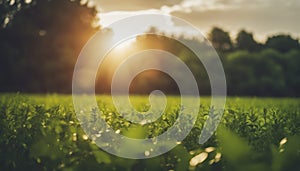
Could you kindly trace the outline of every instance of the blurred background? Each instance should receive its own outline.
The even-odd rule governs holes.
[[[78,55],[85,44],[98,30],[113,40],[115,35],[113,28],[109,28],[109,24],[125,17],[145,13],[169,14],[180,17],[190,22],[202,31],[208,40],[203,40],[189,32],[183,27],[171,21],[168,22],[173,29],[160,28],[159,25],[149,25],[145,30],[146,35],[136,37],[133,41],[127,41],[112,50],[107,56],[104,62],[99,68],[98,76],[96,82],[96,93],[109,94],[112,76],[117,66],[131,54],[146,49],[153,48],[167,51],[175,55],[187,64],[194,75],[199,86],[199,90],[202,95],[210,95],[210,86],[205,69],[192,52],[175,39],[190,41],[200,44],[208,42],[212,44],[217,51],[222,61],[227,80],[228,94],[234,96],[281,96],[296,97],[300,96],[300,71],[299,67],[300,61],[299,29],[300,24],[296,22],[299,15],[300,2],[295,0],[258,1],[232,0],[215,0],[207,2],[200,0],[193,1],[189,0],[142,1],[134,0],[125,1],[107,0],[100,1],[76,0],[0,0],[0,91],[5,92],[48,93],[72,93],[72,74]],[[148,71],[140,74],[131,83],[130,92],[134,94],[147,94],[156,89],[162,90],[168,94],[178,94],[178,87],[172,78],[166,74],[156,71]],[[109,39],[103,39],[102,44],[109,43]]]

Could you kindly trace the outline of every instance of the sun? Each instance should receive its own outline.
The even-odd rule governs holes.
[[[130,55],[130,53],[134,48],[134,44],[136,40],[136,38],[131,38],[124,41],[120,41],[116,43],[114,43],[110,52],[108,56],[109,56],[110,61],[109,64],[112,65],[118,65],[125,59]],[[113,37],[112,38],[113,40]]]
[[[114,46],[113,50],[118,52],[122,52],[121,53],[130,49],[135,41],[136,41],[136,38],[132,38],[128,39],[119,43],[118,42],[116,46]]]

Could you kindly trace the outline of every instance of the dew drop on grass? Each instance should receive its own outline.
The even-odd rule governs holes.
[[[82,135],[83,140],[88,140],[88,136],[84,134],[83,137]]]
[[[59,167],[60,169],[65,167],[65,164],[63,163],[59,165]]]
[[[72,141],[73,139],[73,141],[77,141],[77,134],[75,133],[73,133]]]
[[[142,120],[140,123],[142,125],[144,125],[148,122],[146,120]]]
[[[77,141],[77,137],[75,136],[73,136],[72,140],[75,141]]]
[[[145,151],[144,155],[147,156],[151,155],[150,154],[150,152],[149,151]]]
[[[279,145],[281,146],[287,143],[288,139],[287,141],[287,138],[283,138],[280,142]]]
[[[209,153],[204,152],[200,153],[199,155],[197,155],[190,160],[190,166],[194,166],[193,167],[203,162],[207,159],[208,155],[208,154]]]
[[[27,4],[29,4],[33,1],[31,0],[26,0],[24,2]]]
[[[216,163],[219,162],[222,156],[222,154],[221,153],[217,153],[215,156],[215,161]]]
[[[15,4],[15,0],[10,0],[9,5],[14,5]]]
[[[189,153],[190,155],[194,155],[195,153],[195,151],[190,151]]]
[[[205,150],[205,152],[210,153],[214,151],[216,149],[213,147],[207,147]]]

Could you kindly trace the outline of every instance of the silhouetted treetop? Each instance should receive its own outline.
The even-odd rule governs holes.
[[[29,8],[38,4],[38,3],[42,3],[54,1],[62,2],[62,0],[0,0],[0,28],[3,27],[3,28],[7,26],[7,25],[11,23],[17,13],[25,9]],[[80,0],[67,0],[70,2],[76,3],[81,5],[91,7],[89,8],[94,8],[94,6],[90,6],[89,0],[84,1]],[[57,9],[51,9],[54,11]]]
[[[271,48],[283,53],[285,53],[293,49],[299,49],[299,41],[300,40],[292,38],[290,35],[279,34],[281,35],[276,35],[268,38],[267,43],[266,41],[266,46],[269,48]]]
[[[254,40],[253,35],[253,34],[244,30],[241,30],[238,34],[236,40],[236,48],[240,50],[246,50],[251,52],[256,51],[260,49],[260,45]]]
[[[208,35],[208,38],[211,42],[213,46],[214,46],[216,50],[221,51],[228,51],[232,49],[232,42],[229,33],[220,28],[216,27],[214,27]]]

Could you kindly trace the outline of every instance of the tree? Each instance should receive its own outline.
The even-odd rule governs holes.
[[[228,32],[227,32],[220,28],[216,27],[214,27],[209,34],[209,39],[216,50],[223,52],[224,52],[228,51],[232,49],[232,42]]]
[[[227,59],[226,64],[224,67],[226,75],[228,88],[228,93],[231,95],[248,95],[252,96],[256,94],[256,90],[252,88],[255,87],[256,82],[254,73],[252,68],[255,64],[252,56],[249,52],[245,51],[237,51],[227,55]]]
[[[286,60],[285,65],[286,65],[285,76],[287,84],[287,91],[289,96],[298,97],[300,96],[300,76],[299,78],[300,73],[300,69],[299,65],[300,61],[300,51],[298,50],[293,50],[291,51],[290,51],[284,55],[284,59]]]
[[[282,96],[286,94],[285,89],[287,88],[286,85],[284,71],[283,67],[281,63],[278,63],[276,59],[280,58],[281,54],[275,51],[271,51],[268,49],[262,51],[257,54],[254,54],[253,56],[257,62],[255,66],[253,66],[253,69],[256,77],[257,83],[258,84],[254,87],[257,87],[256,92],[257,95],[268,96]]]
[[[241,30],[238,34],[236,40],[236,48],[239,50],[246,50],[250,52],[257,51],[259,48],[259,44],[254,40],[253,35],[253,34],[248,32],[244,30]]]
[[[289,35],[286,35],[282,34],[280,35],[276,35],[268,38],[267,43],[266,41],[266,45],[269,49],[270,48],[274,49],[282,53],[285,53],[293,49],[298,49],[299,47],[299,40],[293,38]]]
[[[31,7],[18,12],[10,26],[0,29],[1,59],[0,57],[1,79],[0,91],[15,91],[38,92],[60,92],[65,93],[71,91],[72,74],[74,66],[81,49],[89,38],[98,30],[92,26],[92,22],[95,20],[97,11],[93,8],[88,8],[87,5],[81,5],[79,1],[59,0],[39,0]]]
[[[267,50],[256,53],[250,53],[246,51],[239,51],[229,54],[227,64],[225,67],[227,76],[229,94],[231,95],[270,96],[280,96],[285,95],[285,78],[283,68],[280,64],[273,60],[280,57],[280,53],[273,51]]]
[[[1,0],[0,3],[0,27],[6,27],[9,23],[14,17],[16,13],[22,9],[23,9],[27,8],[31,6],[36,2],[32,2],[32,0]]]

